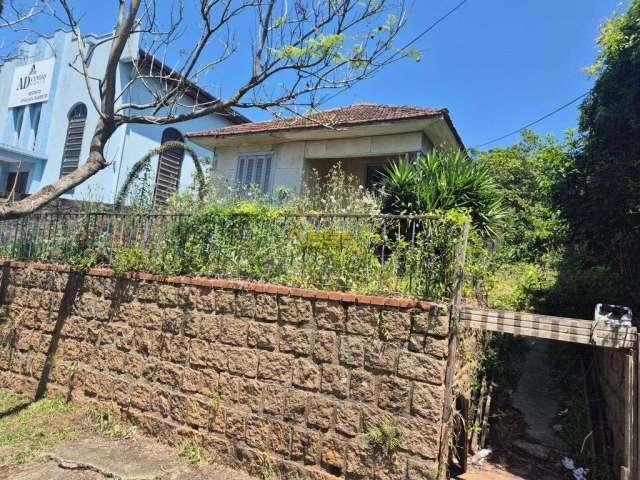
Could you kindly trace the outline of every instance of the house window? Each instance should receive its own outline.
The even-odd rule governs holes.
[[[270,192],[271,180],[273,176],[272,170],[274,165],[274,159],[273,154],[252,154],[239,156],[236,171],[236,184],[248,187],[253,186],[257,186],[264,192]]]
[[[68,115],[68,127],[64,146],[63,155],[60,173],[60,177],[64,177],[78,168],[82,145],[83,137],[87,114],[87,109],[84,104],[80,103],[72,108]],[[66,193],[73,193],[72,189]]]
[[[154,205],[166,205],[168,198],[178,190],[181,169],[184,156],[184,149],[180,148],[172,148],[162,151],[159,159],[154,192]],[[164,130],[161,140],[162,144],[175,141],[180,142],[184,142],[183,137],[178,130],[171,128]]]

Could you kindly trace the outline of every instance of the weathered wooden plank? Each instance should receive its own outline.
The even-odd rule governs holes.
[[[614,326],[598,323],[594,325],[592,321],[584,320],[577,320],[565,323],[552,323],[546,322],[542,316],[535,320],[531,319],[524,319],[502,318],[489,314],[471,313],[465,310],[461,314],[461,319],[466,320],[484,322],[500,323],[507,325],[518,326],[528,328],[535,328],[565,333],[585,334],[589,336],[594,328],[598,332],[616,332],[621,336],[633,336],[635,333],[635,327],[623,326]]]
[[[587,339],[594,337],[622,341],[634,345],[636,340],[636,329],[633,327],[617,327],[602,325],[597,326],[593,333],[590,329],[578,328],[569,328],[561,326],[538,325],[533,322],[520,322],[512,320],[506,320],[493,317],[485,317],[481,319],[465,316],[461,316],[461,322],[471,322],[477,325],[487,324],[492,325],[491,329],[496,329],[503,328],[516,333],[518,329],[537,330],[544,332],[548,335],[554,334],[558,336],[567,337],[574,336]]]
[[[494,310],[463,307],[461,315],[486,316],[493,317],[508,320],[508,319],[524,321],[533,321],[541,324],[556,325],[560,325],[570,327],[580,328],[586,325],[590,326],[593,321],[590,320],[535,314],[523,312],[513,312],[501,310]],[[600,323],[599,327],[628,329],[633,327],[611,327]]]
[[[614,348],[631,348],[636,344],[637,332],[636,327],[606,325],[602,323],[597,323],[587,320],[527,313],[465,307],[461,310],[460,317],[464,325],[490,331],[503,332],[528,336],[553,339],[570,342],[599,345]]]
[[[624,337],[610,332],[596,331],[594,336],[579,334],[568,334],[546,330],[542,330],[534,328],[527,328],[517,327],[500,323],[475,321],[462,319],[461,322],[463,326],[470,328],[486,331],[500,332],[532,337],[550,339],[575,343],[588,344],[592,344],[598,346],[613,348],[632,348],[635,344],[634,339],[630,336]]]

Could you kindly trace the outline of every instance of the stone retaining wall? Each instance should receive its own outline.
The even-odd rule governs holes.
[[[209,279],[177,278],[164,279],[144,274],[129,279],[115,278],[111,271],[94,269],[85,275],[73,274],[61,267],[10,262],[2,270],[0,298],[5,318],[0,319],[0,387],[34,396],[37,390],[63,394],[76,401],[116,405],[125,416],[146,431],[176,446],[193,438],[226,460],[234,460],[249,471],[259,474],[268,463],[285,478],[330,479],[334,478],[429,479],[435,477],[442,417],[449,317],[447,308],[431,303]],[[399,452],[389,457],[370,447],[365,433],[386,423],[395,426],[401,435]]]

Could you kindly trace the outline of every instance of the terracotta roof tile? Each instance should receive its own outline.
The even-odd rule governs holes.
[[[325,126],[336,127],[342,127],[380,122],[432,117],[444,115],[448,115],[448,109],[423,108],[411,106],[397,106],[373,104],[356,104],[313,113],[303,117],[296,116],[285,119],[281,119],[231,126],[209,131],[189,133],[187,137],[215,137],[219,138],[237,135],[318,128]]]

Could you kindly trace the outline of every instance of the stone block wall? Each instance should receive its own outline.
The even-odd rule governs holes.
[[[285,478],[330,479],[335,478],[434,479],[440,443],[449,324],[448,310],[441,305],[402,299],[363,296],[212,279],[162,278],[141,274],[129,279],[115,278],[110,271],[95,269],[82,276],[57,267],[9,262],[2,269],[0,296],[4,316],[0,326],[0,387],[32,395],[38,390],[66,395],[75,401],[114,405],[144,431],[176,445],[192,439],[217,453],[220,459],[234,461],[252,473],[260,473],[267,463]],[[365,433],[384,424],[394,425],[400,434],[400,448],[393,456],[384,455],[370,446]]]

